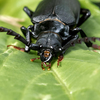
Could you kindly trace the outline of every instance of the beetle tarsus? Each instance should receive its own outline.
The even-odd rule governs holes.
[[[41,65],[42,69],[45,70],[43,66],[43,64],[47,67],[49,67],[48,70],[52,69],[51,68],[51,63],[48,64],[48,66],[46,62],[42,62]]]
[[[63,59],[63,55],[60,55],[58,58],[57,65],[58,68],[59,64]]]
[[[95,44],[94,44],[91,46],[95,49],[96,49],[100,50],[100,46],[99,46]]]
[[[49,67],[48,70],[52,69],[51,68],[51,63],[49,63]]]
[[[41,64],[42,69],[45,70],[45,68],[43,66],[43,61]]]
[[[32,62],[35,61],[37,59],[41,59],[39,58],[34,58],[29,60]]]
[[[0,27],[0,32],[3,32],[4,28],[3,30],[3,27]]]
[[[26,49],[22,48],[12,45],[7,45],[7,47],[13,47],[15,49],[19,50],[23,52],[25,52],[25,50]]]

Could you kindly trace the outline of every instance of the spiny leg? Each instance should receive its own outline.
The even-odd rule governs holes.
[[[7,32],[7,35],[11,35],[16,37],[13,39],[16,39],[20,41],[26,45],[29,46],[31,44],[29,42],[24,39],[21,35],[13,31],[13,30],[2,27],[0,27],[0,32]],[[10,46],[16,49],[24,52],[25,50],[26,49],[22,48],[12,45],[8,45],[7,47],[11,47]]]
[[[94,37],[86,37],[82,39],[78,39],[77,43],[86,42],[91,41],[95,42],[96,40],[100,41],[100,38]],[[100,50],[100,45],[94,44],[92,44],[91,48],[92,46],[92,48]],[[98,51],[94,50],[92,51],[96,52]]]
[[[5,27],[0,27],[0,32],[7,32],[7,35],[11,35],[16,37],[13,39],[16,39],[20,41],[26,45],[29,46],[29,43],[19,34],[15,32],[10,29],[4,28]]]
[[[75,38],[72,40],[71,40],[67,43],[61,48],[60,49],[62,50],[62,54],[64,54],[69,47],[75,46],[75,44],[81,44],[82,42],[89,43],[87,42],[91,41],[95,42],[96,40],[100,41],[100,38],[96,37],[86,37],[84,38],[78,38],[80,39]],[[92,47],[95,49],[99,49],[100,51],[100,46],[96,45],[97,44],[92,44],[91,48]],[[56,65],[59,65],[59,58],[58,60],[58,64]]]
[[[75,46],[75,44],[81,44],[82,42],[89,43],[87,42],[91,41],[95,42],[96,40],[100,41],[100,38],[96,37],[86,37],[77,39],[77,37],[74,38],[67,43],[61,48],[59,49],[61,49],[63,54],[64,54],[67,49],[72,46]],[[92,44],[91,48],[92,47],[95,49],[99,49],[100,51],[100,46],[96,45],[97,44]],[[61,62],[63,58],[63,56],[59,56],[58,59],[57,66],[59,66],[59,62]]]
[[[71,41],[70,42],[65,44],[66,45],[62,47],[62,50],[66,50],[70,47],[75,45],[76,44],[81,44],[82,42],[89,43],[87,42],[91,41],[95,42],[96,40],[100,41],[100,38],[96,37],[84,37],[86,38],[81,38]],[[92,47],[96,49],[99,49],[100,51],[100,46],[96,45],[97,44],[92,44],[91,48]]]
[[[0,32],[7,32],[7,35],[11,35],[16,37],[13,39],[16,39],[20,41],[26,45],[28,47],[31,47],[29,48],[28,49],[27,51],[25,48],[25,52],[26,52],[31,48],[32,50],[38,50],[39,49],[39,45],[35,44],[30,44],[31,40],[30,39],[30,35],[31,35],[29,30],[27,30],[26,36],[27,34],[26,39],[26,40],[19,34],[10,29],[4,28],[5,27],[0,27]]]

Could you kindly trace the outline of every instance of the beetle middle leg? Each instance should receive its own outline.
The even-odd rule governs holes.
[[[79,24],[78,22],[77,27],[81,26],[90,16],[91,14],[89,10],[87,9],[81,9],[80,14],[82,14],[82,16],[79,20]]]
[[[31,43],[31,39],[30,35],[31,35],[29,30],[27,29],[23,26],[22,28],[21,26],[21,29],[26,38],[26,41],[30,44]],[[25,45],[25,52],[29,52],[30,50],[29,46]]]
[[[19,34],[10,29],[4,28],[5,27],[0,27],[0,32],[7,32],[7,35],[11,35],[16,37],[13,39],[16,39],[20,41],[26,45],[28,46],[30,44],[29,41],[27,41]],[[24,52],[25,50],[26,49],[22,48],[12,45],[8,45],[7,47],[12,47],[16,49]]]
[[[78,25],[77,23],[77,28],[76,28],[71,31],[73,31],[77,33],[80,32],[80,33],[82,37],[82,38],[87,37],[87,36],[84,31],[80,28],[78,28],[80,26],[89,18],[91,14],[89,10],[87,9],[83,9],[81,8],[80,14],[82,14],[82,16],[79,20]],[[84,43],[89,47],[92,47],[92,43],[90,41],[88,43]]]
[[[80,32],[82,38],[88,37],[87,36],[84,31],[80,28],[76,27],[78,28],[74,28],[72,31],[73,34],[78,34],[76,33]],[[88,46],[86,47],[92,47],[92,45],[93,43],[89,41],[86,43],[84,43]]]
[[[33,37],[35,40],[37,37],[38,36],[34,34],[34,27],[35,26],[31,25],[27,28],[23,26],[21,28],[22,33],[23,33],[26,38],[26,40],[30,45],[31,41],[31,37]],[[26,45],[25,48],[25,52],[29,52],[30,51],[30,47]]]

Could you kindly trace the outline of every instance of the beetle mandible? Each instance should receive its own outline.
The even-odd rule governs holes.
[[[0,32],[7,32],[8,35],[11,35],[16,37],[14,38],[24,43],[25,45],[25,49],[11,45],[8,45],[8,47],[10,46],[14,47],[14,48],[22,51],[29,52],[31,48],[31,50],[37,50],[40,57],[38,58],[31,59],[31,61],[33,61],[37,59],[39,59],[42,61],[41,66],[43,70],[45,70],[43,66],[44,63],[48,68],[49,71],[51,67],[51,62],[53,57],[58,56],[58,59],[57,66],[59,66],[59,62],[62,61],[63,57],[63,55],[67,49],[71,46],[76,43],[81,43],[81,41],[84,41],[87,46],[90,47],[98,47],[94,45],[89,41],[92,40],[92,41],[98,38],[88,38],[82,29],[78,27],[80,26],[89,18],[91,14],[89,10],[87,9],[83,9],[81,8],[79,3],[78,0],[42,0],[39,4],[34,12],[27,7],[24,7],[24,10],[31,20],[31,23],[32,21],[33,25],[31,25],[27,28],[23,26],[21,28],[22,33],[23,33],[26,38],[25,40],[22,36],[15,32],[10,29],[4,28],[5,27],[0,27]],[[37,39],[36,44],[32,43],[31,38],[33,38]],[[77,33],[80,32],[82,38],[84,38],[84,40],[82,39],[78,39],[79,37]],[[81,18],[80,16],[81,14]],[[48,63],[50,64],[47,64]]]

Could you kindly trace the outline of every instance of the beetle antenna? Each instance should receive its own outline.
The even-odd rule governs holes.
[[[100,38],[96,37],[86,37],[84,38],[80,38],[71,43],[72,46],[75,46],[73,45],[77,43],[80,44],[83,42],[87,42],[91,41],[95,42],[96,40],[100,41]],[[91,48],[92,47],[96,49],[100,49],[100,45],[99,47],[97,44],[92,44]]]
[[[20,41],[26,45],[29,46],[29,43],[19,34],[15,32],[10,29],[4,28],[5,27],[0,27],[0,32],[7,32],[7,35],[11,35],[16,37],[13,39],[16,39]]]
[[[86,42],[92,41],[95,42],[96,40],[100,41],[100,38],[96,37],[87,37],[83,38],[80,38],[74,41],[77,43]]]
[[[63,51],[67,50],[68,48],[75,45],[76,44],[81,44],[83,42],[87,42],[91,41],[95,42],[96,40],[100,41],[100,38],[96,37],[84,37],[86,38],[81,38],[71,41],[66,44],[65,45],[65,46],[61,48]],[[92,44],[91,48],[92,47],[96,49],[99,49],[100,51],[100,46],[96,45],[97,44]]]
[[[96,37],[87,37],[79,39],[75,42],[80,44],[82,42],[87,42],[91,41],[95,42],[96,40],[100,41],[100,38]],[[99,46],[96,44],[92,44],[91,48],[92,47],[96,49],[99,49],[100,51],[100,46]]]

